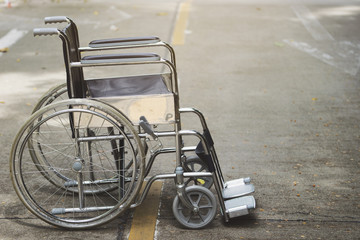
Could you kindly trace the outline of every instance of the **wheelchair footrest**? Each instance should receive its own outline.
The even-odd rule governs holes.
[[[224,189],[223,187],[222,194],[224,199],[230,199],[235,198],[249,194],[255,191],[254,185],[252,184],[250,184],[250,178],[240,178],[242,179],[238,179],[227,182],[224,185]]]
[[[232,218],[241,216],[249,214],[249,210],[251,209],[255,209],[256,205],[256,204],[255,200],[253,196],[243,196],[245,197],[240,197],[228,200],[225,201],[226,214],[227,214],[229,218]]]

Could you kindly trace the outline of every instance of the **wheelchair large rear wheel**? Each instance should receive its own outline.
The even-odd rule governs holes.
[[[67,85],[65,82],[64,84],[60,84],[56,86],[49,89],[39,100],[35,106],[32,112],[33,113],[34,113],[40,109],[52,103],[68,99]]]
[[[63,83],[53,87],[48,90],[39,100],[35,106],[32,112],[33,113],[50,104],[69,99],[68,96],[67,84]],[[42,158],[45,156],[41,154],[37,156],[36,152],[40,152],[39,151],[31,151],[30,153],[32,157],[34,162],[41,161],[41,158],[39,161],[38,157]],[[36,145],[32,145],[33,143],[30,138],[29,143],[30,144],[29,149],[32,149],[38,147],[41,153],[41,145],[39,142],[36,147]],[[147,148],[146,143],[144,139],[142,142],[145,150],[145,154],[146,156]],[[59,174],[59,177],[66,177]],[[115,109],[113,109],[117,111],[119,110]],[[41,129],[37,130],[40,131]]]
[[[28,209],[38,217],[49,223],[60,227],[80,229],[93,227],[106,223],[125,211],[132,204],[140,189],[143,180],[145,161],[144,152],[138,136],[132,125],[127,118],[109,106],[96,101],[81,99],[71,99],[48,105],[35,112],[20,130],[14,142],[10,158],[10,170],[14,187],[19,197]]]

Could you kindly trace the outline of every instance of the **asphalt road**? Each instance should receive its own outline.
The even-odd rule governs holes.
[[[360,234],[359,174],[360,170],[360,132],[359,128],[360,108],[360,34],[358,30],[360,22],[360,0],[297,1],[273,0],[269,1],[217,0],[192,0],[190,5],[184,44],[175,46],[180,82],[180,101],[182,107],[196,107],[204,113],[213,136],[226,180],[250,176],[256,188],[257,209],[249,215],[224,223],[220,214],[205,230],[188,230],[181,227],[176,221],[171,211],[172,198],[176,195],[173,181],[167,181],[164,185],[154,239],[358,239]],[[57,229],[42,222],[29,213],[17,197],[12,187],[8,169],[9,154],[14,136],[29,115],[38,98],[49,88],[64,81],[65,77],[60,40],[55,38],[33,38],[32,28],[43,26],[43,18],[47,16],[64,15],[73,19],[79,27],[81,45],[85,45],[92,39],[125,36],[158,36],[165,41],[171,43],[181,0],[128,1],[79,1],[21,0],[12,2],[12,7],[8,8],[0,0],[0,49],[8,46],[8,51],[0,54],[0,147],[1,176],[0,191],[0,239],[127,239],[131,225],[131,213],[97,229],[73,232]],[[162,159],[160,164],[155,164],[153,172],[173,172],[174,164],[173,159]],[[192,129],[192,120],[185,120],[185,125]]]

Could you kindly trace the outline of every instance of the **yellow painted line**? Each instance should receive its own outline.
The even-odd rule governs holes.
[[[141,205],[136,208],[134,214],[132,224],[130,231],[129,240],[154,240],[154,235],[156,224],[158,213],[161,191],[163,183],[162,181],[155,181],[152,185],[147,196]]]
[[[172,45],[184,45],[185,43],[185,33],[187,26],[188,19],[192,0],[186,0],[185,2],[181,3],[178,12],[177,21],[176,21],[174,30],[172,38]]]

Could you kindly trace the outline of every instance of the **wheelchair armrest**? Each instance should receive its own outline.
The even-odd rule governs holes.
[[[161,41],[158,37],[133,37],[129,38],[116,38],[110,39],[94,40],[89,43],[89,47],[93,48],[110,47],[119,46],[138,45],[150,44],[157,43]]]
[[[144,53],[140,54],[134,53],[136,54],[114,54],[98,55],[94,55],[86,56],[81,59],[81,63],[85,64],[104,63],[109,63],[130,62],[128,63],[135,62],[158,61],[162,58],[159,55],[150,53]]]

